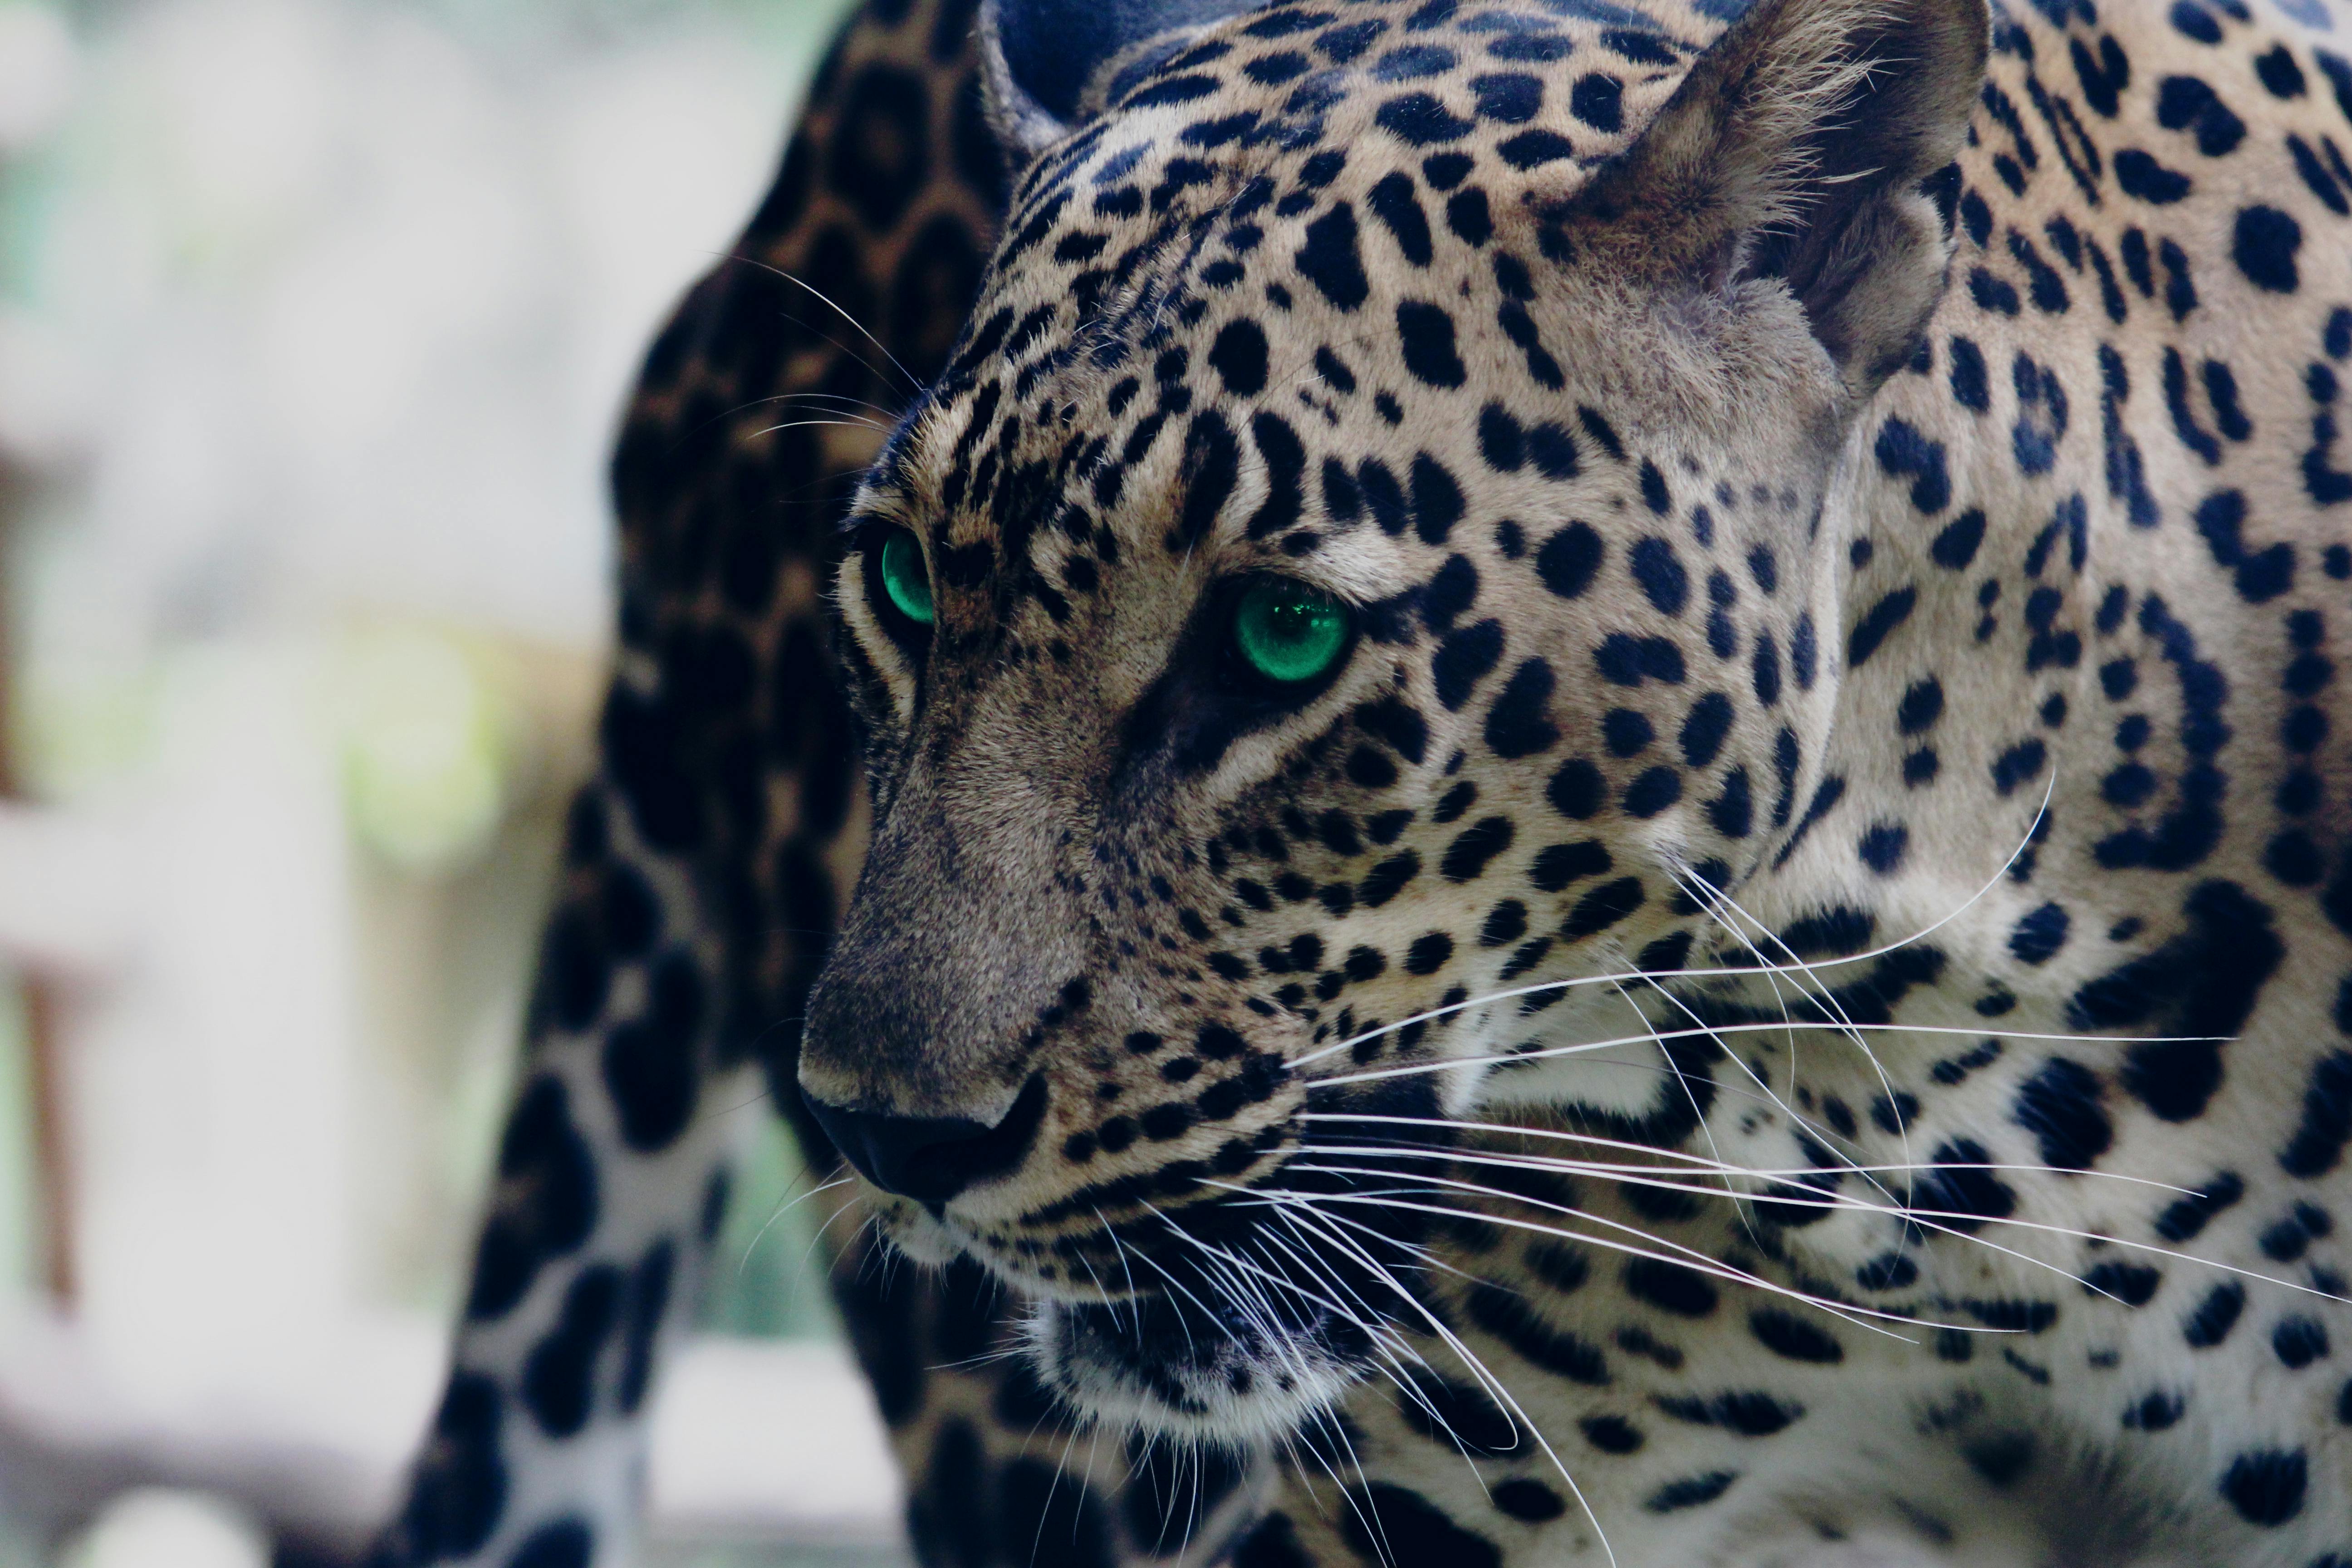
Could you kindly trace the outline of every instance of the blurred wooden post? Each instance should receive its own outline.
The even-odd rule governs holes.
[[[74,1259],[73,1188],[64,1102],[62,1064],[59,1059],[61,999],[55,981],[28,970],[19,975],[37,1186],[38,1260],[45,1289],[56,1306],[69,1307],[77,1295]],[[16,650],[10,614],[15,542],[12,526],[21,495],[23,477],[0,459],[0,799],[24,799],[16,719]]]
[[[19,978],[27,1055],[27,1085],[32,1102],[34,1144],[38,1207],[38,1244],[42,1282],[54,1305],[70,1308],[76,1297],[73,1194],[58,1044],[60,1038],[58,986],[41,974],[27,973]]]

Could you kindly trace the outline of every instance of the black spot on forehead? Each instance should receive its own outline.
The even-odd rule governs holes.
[[[1219,331],[1207,355],[1209,365],[1218,373],[1228,391],[1237,396],[1252,396],[1265,389],[1267,374],[1268,349],[1265,334],[1255,321],[1241,317],[1226,323]]]
[[[1654,535],[1636,541],[1629,554],[1629,569],[1655,609],[1668,616],[1680,616],[1688,600],[1689,576],[1670,542]]]
[[[1372,63],[1369,73],[1374,79],[1386,82],[1405,81],[1440,74],[1452,70],[1458,64],[1458,57],[1450,49],[1433,44],[1411,44],[1389,49]]]
[[[1179,529],[1172,542],[1179,551],[1194,547],[1205,539],[1238,481],[1240,452],[1230,425],[1214,410],[1205,410],[1193,416],[1186,430],[1183,466],[1186,486]]]
[[[1416,454],[1411,468],[1411,495],[1412,519],[1416,534],[1424,544],[1444,544],[1454,524],[1464,517],[1467,506],[1462,489],[1450,469],[1436,458],[1424,452]]]
[[[1536,563],[1538,577],[1549,590],[1563,598],[1578,598],[1591,586],[1605,557],[1606,547],[1599,532],[1585,522],[1572,521],[1546,540],[1538,552]]]
[[[2257,204],[2241,210],[2233,226],[2232,256],[2242,274],[2262,290],[2293,294],[2300,282],[2296,258],[2302,241],[2301,226],[2293,216],[2276,208]]]
[[[1556,682],[1550,662],[1540,658],[1524,660],[1514,672],[1490,710],[1485,731],[1486,744],[1496,755],[1511,760],[1533,756],[1550,749],[1559,739],[1559,729],[1549,720],[1549,704]]]
[[[1475,129],[1475,121],[1454,115],[1440,98],[1424,90],[1400,95],[1382,104],[1374,117],[1378,126],[1412,148],[1461,141]]]
[[[1506,638],[1499,620],[1486,619],[1451,633],[1439,645],[1431,666],[1440,703],[1449,710],[1458,710],[1468,699],[1472,689],[1499,661]]]
[[[1404,363],[1409,373],[1426,385],[1442,390],[1461,387],[1467,380],[1467,370],[1457,349],[1454,320],[1443,307],[1423,300],[1403,300],[1396,308],[1396,324]]]
[[[1622,128],[1622,82],[1616,76],[1602,72],[1592,72],[1580,77],[1570,89],[1570,113],[1598,132],[1613,134]]]
[[[1369,298],[1370,289],[1359,246],[1359,231],[1352,206],[1342,200],[1307,226],[1303,245],[1296,258],[1297,268],[1337,310],[1352,312]]]
[[[1428,267],[1433,256],[1430,227],[1411,177],[1398,171],[1384,175],[1367,195],[1368,205],[1394,238],[1400,254],[1412,267]]]

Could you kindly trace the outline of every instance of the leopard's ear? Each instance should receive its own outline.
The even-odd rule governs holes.
[[[1270,0],[984,0],[978,30],[989,120],[1015,170],[1089,119],[1109,97],[1177,52],[1194,32],[1230,16],[1262,8]]]
[[[1759,0],[1702,56],[1641,137],[1571,198],[1565,217],[1586,245],[1640,275],[1678,275],[1717,289],[1778,278],[1802,306],[1817,336],[1856,394],[1866,394],[1907,359],[1943,289],[1949,257],[1953,170],[1984,75],[1990,26],[1984,0]]]

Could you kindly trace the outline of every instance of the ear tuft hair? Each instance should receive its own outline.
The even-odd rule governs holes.
[[[1200,28],[1267,5],[1270,0],[985,0],[979,20],[983,74],[990,120],[1016,168],[1085,122],[1100,105],[1103,89],[1121,79],[1141,75],[1173,54]]]
[[[1706,286],[1727,287],[1752,278],[1780,278],[1805,309],[1816,333],[1857,395],[1866,394],[1907,358],[1943,288],[1951,242],[1932,190],[1961,149],[1988,57],[1990,22],[1983,0],[1759,0],[1700,59],[1639,140],[1571,199],[1564,216],[1588,250],[1651,274],[1680,272]]]

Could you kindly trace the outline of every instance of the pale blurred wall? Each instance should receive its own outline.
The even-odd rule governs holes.
[[[286,1366],[289,1344],[350,1312],[446,1310],[505,1087],[562,793],[583,768],[609,619],[610,519],[602,484],[604,452],[638,354],[679,290],[722,253],[769,176],[791,106],[841,7],[837,0],[442,0],[0,1],[0,540],[14,678],[14,745],[41,812],[23,858],[0,833],[0,944],[43,965],[59,1007],[79,1311],[137,1377],[205,1383],[241,1353]],[[809,1329],[814,1310],[791,1226],[751,1247],[793,1173],[755,1109],[741,1120],[768,1197],[743,1206],[713,1313],[735,1328]],[[23,1065],[0,1054],[0,1249],[26,1251]]]

